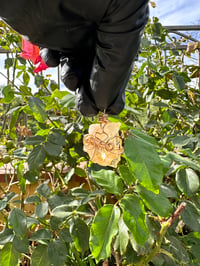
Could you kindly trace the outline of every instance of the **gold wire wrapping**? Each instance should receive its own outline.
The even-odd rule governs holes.
[[[122,140],[119,134],[119,130],[121,123],[117,122],[118,123],[108,121],[108,116],[105,114],[101,114],[99,118],[99,124],[94,124],[90,125],[88,134],[83,137],[83,147],[84,151],[88,153],[91,161],[100,165],[105,166],[109,166],[116,167],[121,158],[121,154],[123,153]]]

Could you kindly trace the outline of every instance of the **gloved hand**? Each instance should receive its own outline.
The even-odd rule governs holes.
[[[22,34],[28,36],[31,42],[41,47],[45,47],[41,51],[41,56],[48,66],[54,66],[61,64],[62,69],[61,74],[61,79],[69,90],[77,92],[76,104],[81,113],[86,116],[91,116],[96,115],[100,110],[110,114],[118,114],[123,110],[125,99],[125,90],[131,71],[133,62],[138,50],[143,29],[148,19],[148,0],[138,0],[134,1],[126,0],[75,0],[40,0],[40,5],[34,0],[27,1],[25,0],[19,0],[16,4],[16,0],[8,0],[5,2],[0,3],[0,16],[15,29]]]
[[[69,56],[63,53],[51,50],[52,49],[42,48],[40,54],[45,63],[50,67],[55,67],[61,64],[61,79],[67,88],[69,90],[73,92],[77,92],[76,104],[79,110],[83,115],[88,116],[93,116],[97,115],[99,111],[96,107],[94,103],[90,98],[89,94],[90,82],[89,83],[90,78],[91,70],[94,58],[94,54],[86,55],[82,56],[80,55],[77,57]]]
[[[45,63],[50,67],[55,67],[61,64],[61,79],[65,85],[69,90],[73,92],[77,91],[76,105],[80,112],[86,116],[94,116],[98,114],[99,110],[91,99],[92,95],[90,94],[91,86],[89,81],[91,72],[92,60],[88,66],[88,58],[85,58],[85,61],[79,57],[79,58],[67,57],[61,53],[51,50],[52,49],[42,48],[40,54]],[[128,72],[127,79],[124,83],[124,86],[122,86],[117,98],[114,103],[114,104],[109,107],[109,109],[105,109],[106,112],[110,114],[118,114],[123,110],[125,101],[125,88],[128,81],[129,74]]]

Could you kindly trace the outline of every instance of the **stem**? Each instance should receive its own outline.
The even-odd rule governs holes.
[[[24,192],[21,191],[20,196],[20,208],[23,212],[24,210]]]
[[[31,257],[24,253],[22,253],[23,256],[28,259],[31,260]]]
[[[105,261],[104,259],[102,266],[109,266],[109,263],[107,259]]]
[[[90,180],[88,176],[85,178],[88,184],[90,191],[93,192],[92,186]]]
[[[53,193],[55,191],[55,187],[54,178],[52,173],[49,173],[50,180],[52,188]]]
[[[51,119],[49,115],[47,115],[48,118],[51,123],[57,128],[59,128],[59,126]]]
[[[0,191],[2,191],[5,195],[7,193],[1,185],[0,186]]]
[[[116,261],[116,265],[118,266],[122,266],[122,262],[121,257],[119,253],[120,252],[118,252],[113,249],[112,251],[112,255],[113,255]]]
[[[144,129],[144,127],[140,121],[140,119],[138,119],[137,115],[133,114],[134,118],[141,128]]]
[[[155,255],[161,252],[160,251],[160,250],[163,239],[169,227],[169,226],[168,222],[166,222],[161,225],[161,229],[159,233],[155,248],[152,251],[146,258],[141,260],[138,264],[136,264],[137,266],[148,265],[148,261],[149,263]]]
[[[54,164],[55,173],[59,176],[58,177],[60,180],[62,184],[62,186],[66,187],[65,181],[63,179],[59,171],[55,166]]]
[[[8,77],[1,72],[0,71],[0,75],[2,75],[6,80],[7,78],[7,80],[9,83],[10,84],[14,87],[20,92],[20,91],[19,87],[12,82]]]
[[[145,256],[136,264],[134,265],[139,266],[143,266],[148,265],[148,264],[156,254],[161,253],[163,253],[163,249],[161,249],[161,246],[166,233],[168,229],[179,216],[182,210],[186,207],[186,203],[184,202],[182,202],[177,208],[173,215],[166,221],[165,220],[162,224],[161,222],[161,227],[156,244],[154,248],[149,255]]]
[[[3,122],[0,134],[0,136],[4,135],[4,130],[6,126],[7,118],[7,113],[9,112],[11,105],[11,104],[10,102],[7,106],[7,107],[6,111],[4,115]]]

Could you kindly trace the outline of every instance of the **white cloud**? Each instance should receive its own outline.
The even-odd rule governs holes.
[[[198,0],[178,0],[174,1],[164,0],[155,0],[154,2],[156,3],[157,7],[153,9],[153,8],[150,9],[150,13],[151,17],[154,16],[158,17],[163,25],[189,25],[200,24],[200,1]]]

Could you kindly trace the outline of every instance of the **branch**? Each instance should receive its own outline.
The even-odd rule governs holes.
[[[178,219],[179,216],[182,211],[186,206],[187,204],[184,202],[182,202],[177,208],[173,214],[173,215],[165,222],[169,224],[169,227],[173,224],[176,219]]]
[[[148,265],[148,264],[152,259],[155,255],[162,252],[163,254],[163,250],[161,249],[161,245],[164,237],[168,229],[174,222],[179,216],[182,211],[186,206],[186,203],[184,202],[182,202],[177,208],[170,218],[167,220],[161,223],[161,228],[159,233],[158,234],[158,238],[156,244],[154,248],[149,255],[143,257],[136,265],[139,266]]]

